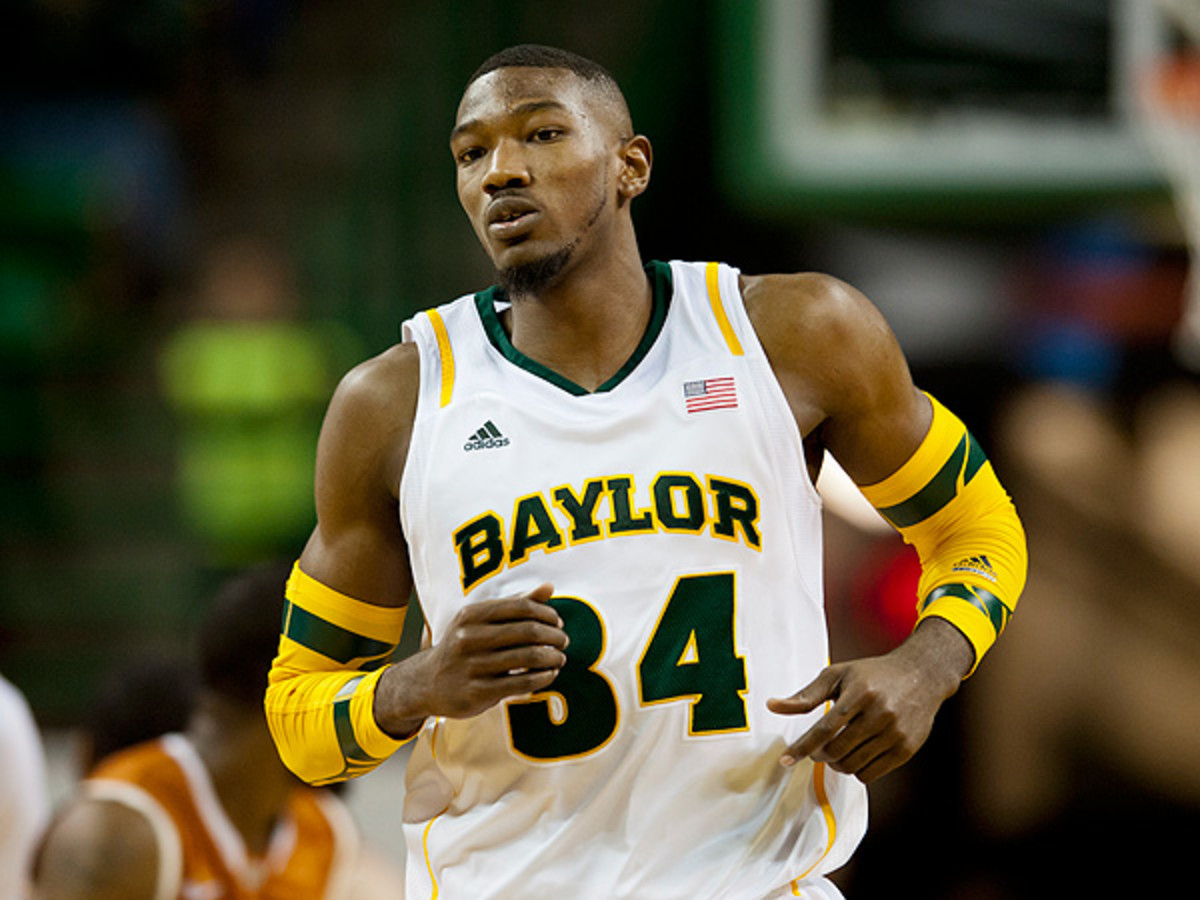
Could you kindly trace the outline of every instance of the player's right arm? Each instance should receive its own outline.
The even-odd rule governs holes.
[[[159,895],[161,858],[153,827],[144,815],[129,807],[109,801],[80,798],[70,804],[54,821],[44,837],[34,872],[34,899],[39,900],[155,900]]]
[[[417,732],[427,716],[474,716],[506,697],[543,689],[565,661],[566,635],[554,610],[545,603],[552,591],[546,584],[526,594],[464,606],[436,644],[398,662],[383,665],[398,643],[413,582],[398,512],[398,492],[418,402],[419,362],[415,346],[402,344],[355,368],[342,382],[330,403],[318,445],[315,485],[317,524],[289,581],[280,649],[271,670],[265,704],[268,723],[283,762],[309,783],[326,783],[368,772]]]

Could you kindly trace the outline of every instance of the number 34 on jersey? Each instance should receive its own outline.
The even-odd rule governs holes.
[[[637,702],[644,707],[673,702],[689,702],[688,734],[693,736],[747,730],[745,660],[737,654],[734,631],[736,594],[733,572],[683,576],[675,584],[646,642],[636,669]],[[567,661],[552,684],[527,700],[511,701],[506,706],[511,744],[521,756],[544,763],[586,755],[603,748],[615,735],[621,716],[617,695],[604,668],[605,625],[598,611],[585,600],[573,597],[552,597],[548,602],[559,614],[569,638]]]

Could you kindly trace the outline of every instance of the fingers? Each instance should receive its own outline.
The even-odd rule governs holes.
[[[560,629],[543,623],[526,620],[496,624],[467,623],[456,628],[445,648],[450,655],[449,662],[457,677],[465,679],[471,692],[477,692],[496,699],[542,688],[552,680],[566,663],[567,635]],[[524,676],[548,673],[549,679],[534,678],[535,688],[528,688]]]
[[[564,651],[569,642],[567,635],[560,627],[531,620],[521,620],[496,624],[471,622],[460,624],[451,631],[450,635],[459,653],[487,652],[522,646],[545,645]]]
[[[808,754],[813,761],[825,763],[837,772],[855,776],[864,783],[868,783],[897,768],[909,759],[914,753],[892,734],[866,724],[866,717],[860,716],[854,720],[831,741]]]
[[[835,698],[839,690],[841,677],[840,667],[830,666],[820,672],[810,684],[788,698],[772,698],[767,700],[767,706],[770,711],[787,715],[805,714],[814,710],[827,701]]]
[[[532,620],[540,621],[558,628],[562,628],[562,621],[557,612],[546,602],[553,596],[553,585],[545,583],[528,592],[508,597],[468,604],[457,613],[456,620],[462,622],[496,623],[513,621]]]
[[[893,770],[911,758],[923,741],[929,730],[904,720],[876,691],[869,688],[847,668],[834,666],[825,670],[808,686],[790,698],[769,700],[767,705],[772,711],[783,714],[811,712],[824,702],[833,701],[824,714],[797,740],[786,749],[780,759],[781,765],[788,766],[803,758],[827,764],[837,772],[854,775],[864,782],[872,781]]]
[[[849,704],[836,703],[795,742],[787,749],[781,758],[781,763],[786,766],[790,766],[800,759],[809,757],[818,762],[828,761],[827,754],[828,746],[839,737],[857,713]]]
[[[766,705],[770,711],[785,715],[796,715],[809,713],[838,696],[840,689],[840,669],[834,665],[821,671],[813,681],[789,698],[769,698]],[[841,730],[849,719],[850,714],[845,705],[840,710],[836,704],[797,741],[787,748],[780,760],[782,765],[791,766],[799,759],[810,756]]]
[[[542,603],[546,602],[553,596],[554,588],[552,584],[548,583],[543,583],[526,594],[529,598]]]
[[[902,765],[909,757],[900,753],[894,748],[880,747],[877,742],[870,742],[850,757],[839,761],[832,761],[828,764],[836,771],[855,776],[864,783],[871,782]]]
[[[558,669],[535,672],[529,672],[515,675],[511,675],[504,680],[504,697],[518,697],[525,694],[533,694],[544,690],[551,685],[557,676]]]
[[[449,625],[443,638],[432,646],[437,714],[464,717],[478,714],[506,698],[546,690],[567,662],[566,650],[569,640],[558,612],[547,602],[553,597],[553,585],[542,584],[529,591],[507,597],[473,603],[461,608]]]
[[[476,677],[505,677],[527,673],[551,670],[555,673],[566,663],[566,654],[553,647],[542,645],[516,647],[488,654],[486,657],[474,660],[472,675]]]

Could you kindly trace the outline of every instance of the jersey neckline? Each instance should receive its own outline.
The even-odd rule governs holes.
[[[491,345],[508,361],[574,396],[605,393],[620,385],[636,368],[654,344],[665,323],[673,292],[673,282],[670,264],[652,259],[643,267],[651,281],[652,295],[651,317],[641,340],[631,355],[615,373],[592,392],[546,366],[532,359],[513,346],[499,318],[496,304],[509,302],[505,291],[497,284],[475,294],[474,298],[484,331]]]

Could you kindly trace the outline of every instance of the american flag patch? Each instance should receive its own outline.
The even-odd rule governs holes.
[[[687,413],[694,413],[717,409],[736,408],[738,403],[734,376],[727,376],[702,380],[685,382],[683,388]]]

